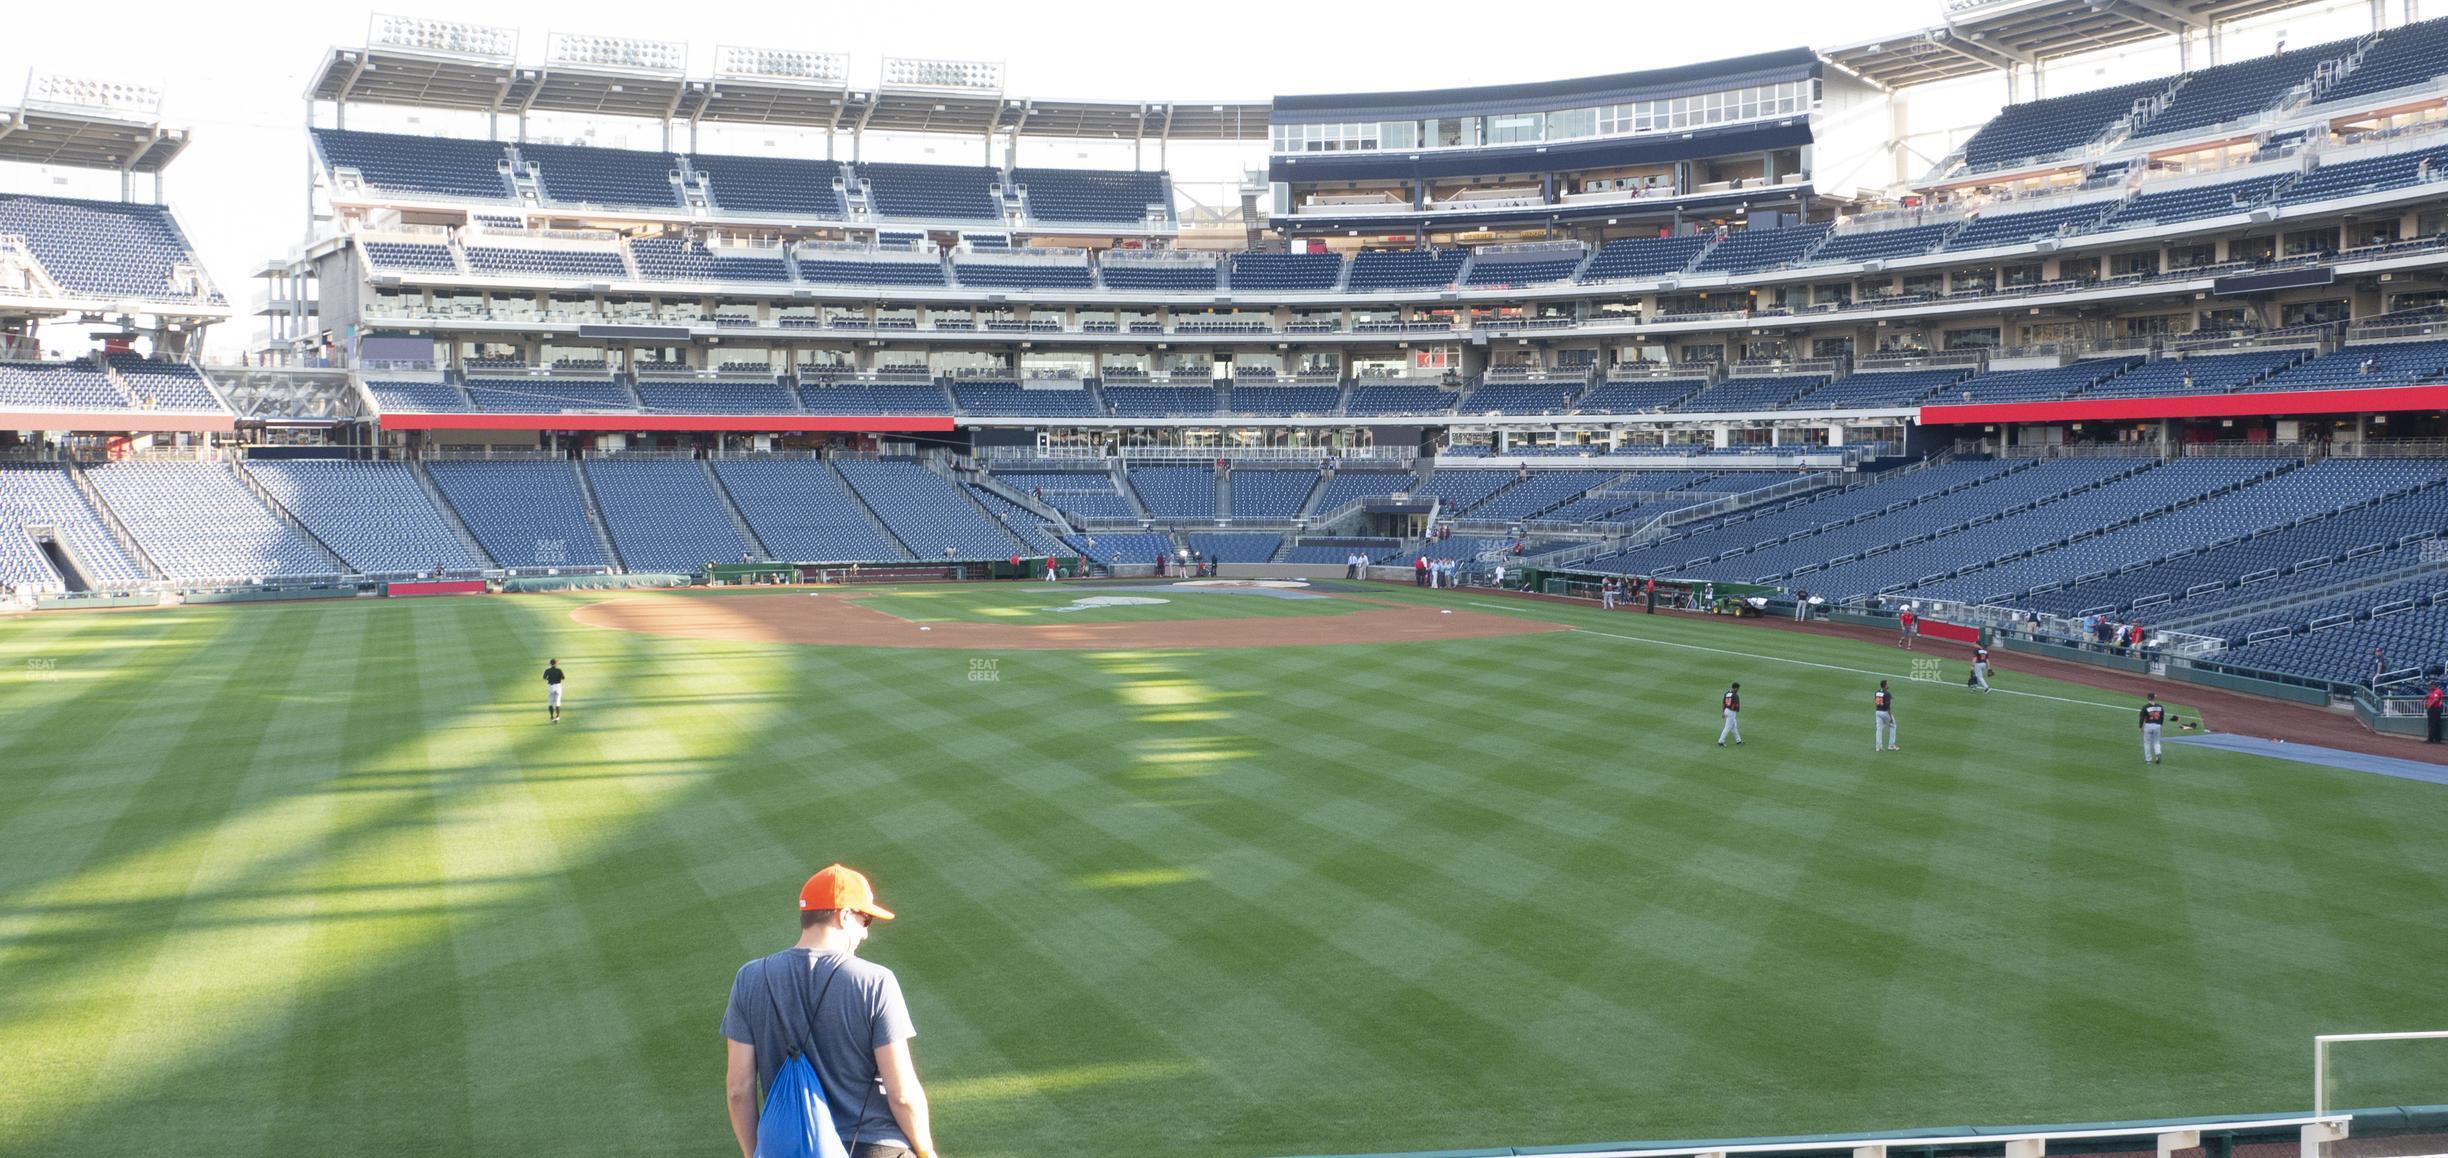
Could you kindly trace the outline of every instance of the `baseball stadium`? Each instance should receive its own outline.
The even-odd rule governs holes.
[[[1277,95],[1054,98],[1006,82],[1007,62],[834,52],[820,24],[719,44],[678,22],[578,32],[335,8],[313,18],[301,98],[244,184],[166,178],[227,119],[180,120],[176,79],[32,70],[0,144],[0,1155],[666,1155],[1757,1158],[2425,1158],[2448,1153],[2448,250],[2448,23],[2406,0],[1947,0],[1846,41],[1796,46],[1766,20],[1712,52],[1626,48],[1628,71],[1560,72],[1529,41],[1475,46],[1513,64],[1337,93],[1330,47],[1294,45]],[[226,234],[256,243],[246,289],[204,259]],[[233,223],[275,201],[303,233],[256,239]]]

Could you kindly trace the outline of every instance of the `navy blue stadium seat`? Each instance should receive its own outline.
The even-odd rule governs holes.
[[[309,133],[325,163],[331,170],[355,169],[367,185],[393,194],[454,199],[510,200],[510,187],[501,169],[508,156],[501,142],[316,128]]]
[[[1343,258],[1333,253],[1274,253],[1248,252],[1234,255],[1231,261],[1231,284],[1236,291],[1279,292],[1333,289],[1343,275]]]
[[[571,145],[527,144],[516,145],[520,161],[534,167],[545,196],[555,204],[618,206],[661,209],[681,207],[680,196],[670,176],[677,168],[676,158],[668,153]]]
[[[1598,251],[1579,278],[1584,283],[1633,278],[1656,277],[1685,270],[1713,239],[1706,235],[1688,235],[1665,238],[1625,238],[1608,241]]]
[[[1827,235],[1831,226],[1825,223],[1811,223],[1776,229],[1747,229],[1730,233],[1701,258],[1694,271],[1740,273],[1770,270],[1798,261]]]
[[[200,262],[181,228],[166,206],[0,194],[0,233],[23,236],[27,248],[66,293],[91,297],[185,300],[195,296],[197,286],[183,281],[178,268],[200,269]],[[223,299],[216,289],[209,298],[217,304]]]
[[[1944,249],[1954,251],[2023,244],[2089,228],[2096,223],[2116,205],[2115,200],[2094,200],[2075,205],[2028,212],[2014,212],[2011,202],[1995,207],[1976,218],[1948,241]]]
[[[844,173],[841,164],[832,161],[729,155],[690,154],[690,169],[706,179],[715,206],[733,212],[839,219],[847,214],[839,191],[835,186]]]
[[[1166,173],[1123,170],[1083,170],[1015,167],[1009,174],[1014,185],[1025,187],[1029,212],[1035,221],[1051,223],[1137,224],[1147,219],[1151,206],[1160,207],[1160,216],[1170,212],[1170,187]]]
[[[874,162],[857,162],[854,172],[867,183],[871,205],[879,216],[890,219],[1001,223],[1003,210],[992,190],[999,179],[997,170],[981,167]]]
[[[1963,146],[1965,166],[1975,170],[1996,168],[2032,159],[2053,156],[2084,145],[2131,112],[2135,102],[2156,96],[2168,88],[2171,79],[2160,78],[2078,94],[2042,99],[2006,107],[1982,126]]]
[[[1455,284],[1468,251],[1455,249],[1433,250],[1367,250],[1355,255],[1345,288],[1354,291],[1410,290],[1440,288]]]

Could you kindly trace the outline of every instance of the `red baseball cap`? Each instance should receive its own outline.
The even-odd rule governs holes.
[[[893,920],[895,915],[877,904],[871,882],[865,875],[837,863],[822,869],[808,879],[799,893],[799,907],[802,911],[846,909],[866,914],[876,919]]]

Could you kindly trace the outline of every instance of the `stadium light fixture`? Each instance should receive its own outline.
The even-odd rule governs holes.
[[[847,85],[847,54],[726,45],[718,47],[715,74],[718,78],[795,80],[837,87]]]
[[[1001,92],[1003,85],[1003,63],[919,58],[888,57],[883,59],[880,83],[883,87],[956,89],[979,92]]]
[[[377,13],[372,16],[368,39],[369,47],[398,49],[487,58],[508,61],[515,56],[517,35],[514,30],[461,22]]]
[[[163,94],[158,87],[135,83],[50,74],[30,73],[23,101],[24,106],[128,114],[151,118],[158,114]]]
[[[548,35],[546,60],[548,64],[587,67],[631,69],[664,73],[680,73],[686,64],[686,46],[678,42],[555,32]]]

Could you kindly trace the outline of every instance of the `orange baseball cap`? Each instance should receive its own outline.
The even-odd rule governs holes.
[[[892,920],[895,914],[877,905],[871,881],[864,874],[837,863],[826,867],[809,878],[800,891],[799,907],[802,911],[817,910],[846,909],[866,914],[877,919]]]

